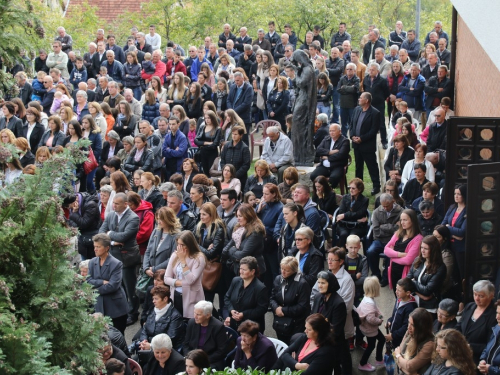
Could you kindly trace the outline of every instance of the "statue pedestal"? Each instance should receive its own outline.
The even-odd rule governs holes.
[[[299,176],[299,183],[308,186],[312,189],[313,185],[313,183],[310,178],[310,174],[315,170],[315,167],[313,163],[311,166],[304,166],[296,165],[295,167],[297,168]]]

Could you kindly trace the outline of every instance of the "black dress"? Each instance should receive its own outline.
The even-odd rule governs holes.
[[[403,274],[403,271],[405,266],[394,262],[392,262],[391,271],[391,278],[393,286],[394,292],[397,284],[397,281],[401,279]],[[402,241],[404,240],[398,238],[394,246],[394,250],[405,254],[406,248],[413,238],[414,237],[410,238],[409,237],[406,241]]]

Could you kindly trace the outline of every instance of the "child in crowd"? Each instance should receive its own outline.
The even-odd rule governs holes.
[[[365,296],[358,307],[356,309],[360,318],[360,331],[367,337],[368,345],[361,358],[358,367],[359,370],[366,371],[375,371],[375,367],[368,363],[368,359],[376,346],[376,366],[384,366],[383,355],[383,350],[386,340],[379,327],[383,322],[383,317],[375,302],[374,298],[380,296],[380,284],[378,279],[376,276],[372,276],[365,279],[363,287]]]
[[[57,89],[54,94],[54,98],[50,111],[50,113],[54,115],[55,114],[59,113],[59,111],[62,105],[62,102],[70,99],[68,96],[58,89]]]
[[[108,81],[110,80],[110,76],[108,74],[107,68],[103,66],[101,66],[99,70],[99,75],[98,73],[97,78],[101,77],[105,77],[109,80]]]
[[[196,120],[194,119],[190,119],[189,122],[189,127],[188,138],[190,145],[190,147],[198,147],[194,142],[194,141],[196,137]]]
[[[247,203],[251,205],[251,206],[255,208],[257,205],[257,199],[254,193],[250,191],[244,194],[244,196],[243,203]]]
[[[44,87],[43,83],[44,77],[45,79],[46,74],[44,71],[40,70],[37,74],[37,78],[33,79],[32,84],[33,92],[31,98],[32,101],[42,101],[43,97],[47,91]]]
[[[386,341],[391,342],[393,347],[395,348],[399,346],[407,330],[409,317],[410,313],[418,307],[415,298],[411,295],[414,291],[414,284],[409,278],[402,278],[397,282],[396,291],[396,300],[392,315],[387,321],[386,328],[388,328],[389,332],[385,337]]]
[[[346,240],[346,246],[347,252],[344,264],[345,269],[351,276],[355,285],[355,289],[354,306],[357,307],[360,303],[364,296],[363,287],[366,277],[368,277],[368,264],[365,256],[358,253],[361,247],[361,239],[356,235],[349,235]],[[363,340],[363,335],[357,325],[356,330],[356,346],[366,349],[367,345]],[[354,337],[350,339],[350,346],[354,351]]]
[[[404,101],[396,101],[395,105],[398,110],[392,117],[391,121],[394,128],[398,119],[403,117],[407,119],[409,121],[408,122],[412,123],[412,116],[408,111],[408,104]]]
[[[51,156],[51,154],[47,146],[43,146],[38,148],[36,153],[35,160],[35,165],[38,169],[39,168],[43,167],[43,163],[48,160]]]
[[[291,133],[292,123],[293,115],[292,114],[288,114],[285,119],[287,131],[287,138],[288,136],[291,140]]]
[[[145,73],[148,74],[154,74],[156,70],[155,64],[152,61],[152,54],[150,53],[145,53],[143,62],[142,63],[142,67]],[[149,79],[143,81],[147,85],[150,81]]]
[[[73,86],[73,87],[76,91],[78,88],[78,84],[81,82],[87,82],[87,71],[83,63],[83,57],[79,56],[77,56],[75,66],[70,74],[70,82]]]

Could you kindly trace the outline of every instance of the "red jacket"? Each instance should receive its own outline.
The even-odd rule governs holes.
[[[179,61],[176,65],[173,73],[182,72],[186,77],[187,73],[186,67],[182,61]],[[166,71],[165,75],[168,76],[172,75],[173,76],[171,72],[172,70],[172,68],[173,60],[169,60],[166,66]]]
[[[161,60],[156,63],[156,68],[154,73],[152,74],[146,74],[144,70],[142,70],[141,75],[142,79],[147,80],[151,80],[153,76],[158,76],[160,79],[162,85],[164,82],[164,77],[166,70],[166,65]]]
[[[154,221],[155,223],[154,215],[152,209],[153,207],[151,203],[146,201],[142,200],[138,208],[134,211],[139,217],[140,221],[139,230],[136,237],[137,243],[138,243],[141,255],[145,255],[144,254],[147,248],[148,242],[154,228]]]

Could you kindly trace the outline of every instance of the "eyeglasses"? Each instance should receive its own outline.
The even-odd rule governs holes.
[[[340,262],[340,259],[328,259],[328,262]]]
[[[357,188],[355,187],[349,187],[350,190],[357,190]]]
[[[306,238],[295,238],[296,243],[297,242],[300,242],[306,240]]]
[[[395,191],[396,190],[386,189],[385,188],[385,192],[388,193],[394,193]]]

